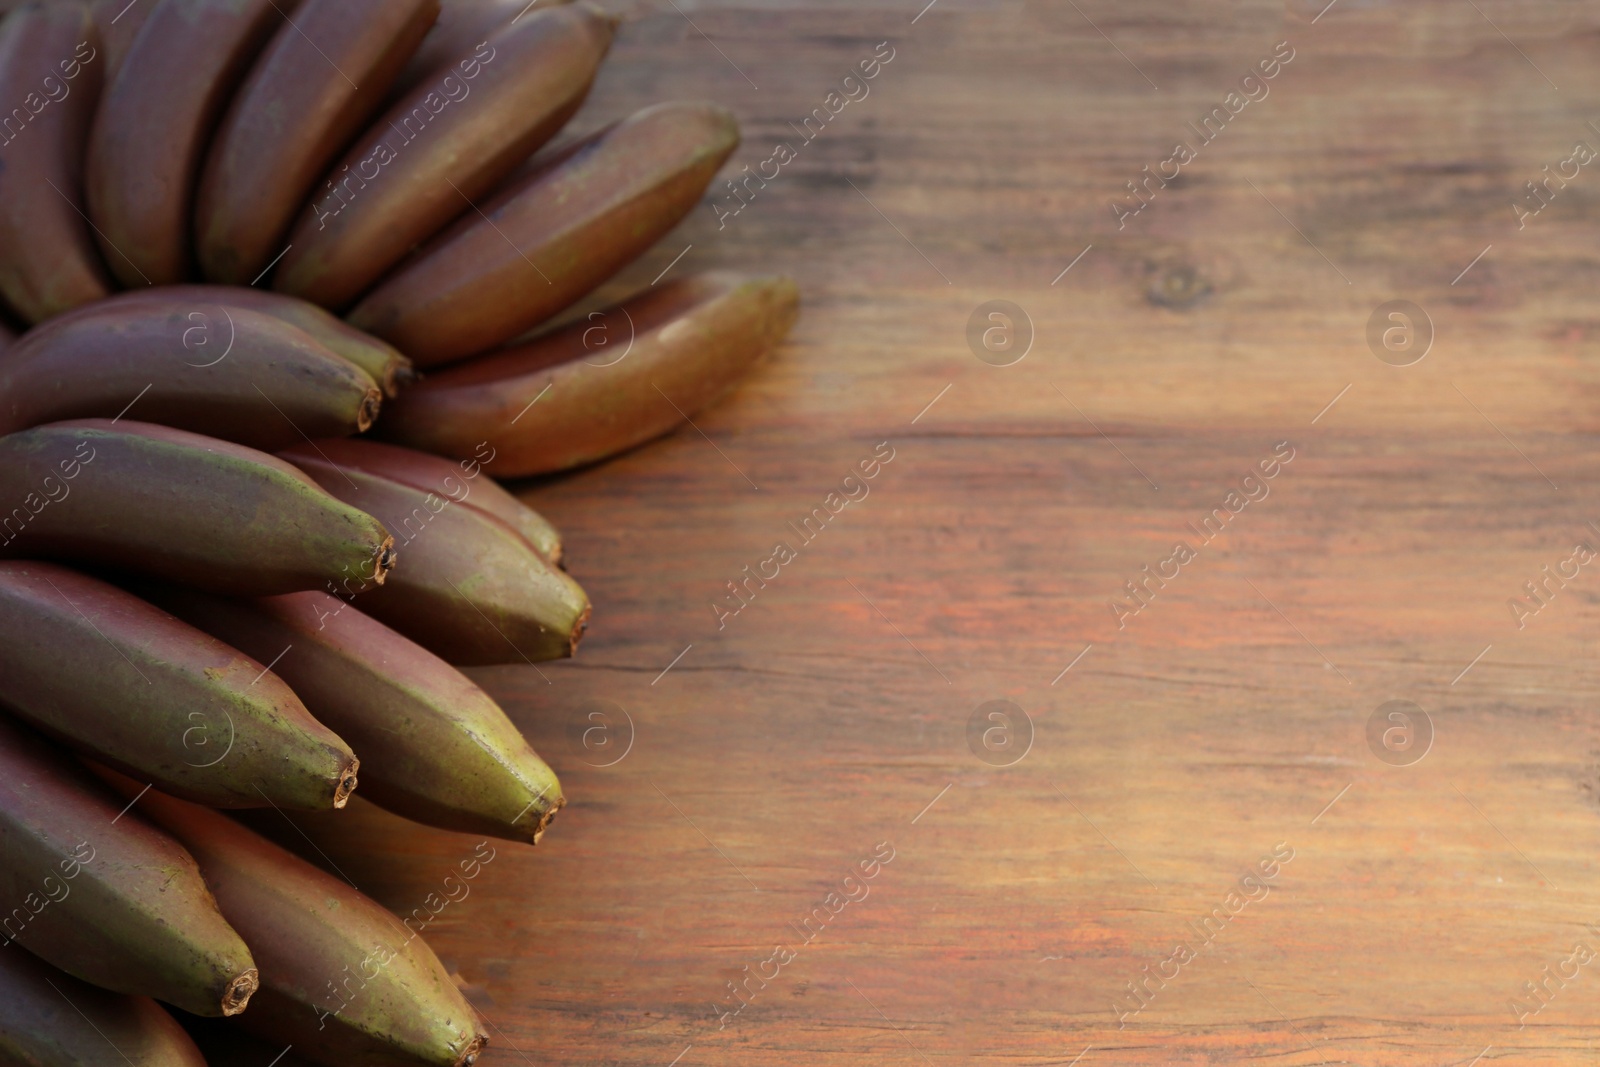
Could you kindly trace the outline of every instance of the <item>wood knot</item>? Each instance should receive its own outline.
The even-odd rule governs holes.
[[[1214,290],[1212,283],[1197,267],[1187,263],[1152,264],[1146,295],[1150,302],[1159,306],[1180,309],[1191,307]]]

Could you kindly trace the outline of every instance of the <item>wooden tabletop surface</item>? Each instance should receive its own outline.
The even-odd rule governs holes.
[[[1551,0],[1243,0],[1237,3],[1082,0],[791,3],[650,2],[633,9],[577,129],[667,97],[709,97],[736,111],[746,135],[727,172],[773,175],[740,205],[725,188],[601,297],[719,265],[795,276],[805,305],[793,337],[737,393],[664,441],[522,494],[566,531],[571,569],[594,597],[593,626],[575,661],[474,671],[559,771],[571,802],[537,850],[508,844],[429,928],[430,939],[492,1025],[487,1067],[872,1065],[1593,1064],[1600,1035],[1600,738],[1594,632],[1600,617],[1600,252],[1600,12]],[[340,869],[396,910],[418,908],[477,841],[421,829],[360,805],[302,828]],[[737,602],[726,584],[774,567]],[[872,80],[844,80],[881,55]]]

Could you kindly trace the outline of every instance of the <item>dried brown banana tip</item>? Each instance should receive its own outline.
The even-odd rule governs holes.
[[[529,839],[534,846],[538,844],[560,810],[566,806],[566,797],[558,797],[552,806],[536,816]]]
[[[380,586],[385,584],[388,576],[397,563],[398,555],[391,537],[386,540],[381,549],[374,568],[373,581]]]
[[[570,657],[575,655],[578,646],[587,630],[592,609],[592,605],[586,604],[573,626],[567,655]]]
[[[457,1061],[456,1067],[472,1067],[476,1062],[483,1049],[487,1047],[489,1040],[487,1036],[481,1034],[474,1037]]]
[[[352,757],[347,766],[341,774],[334,796],[333,805],[334,809],[341,809],[345,807],[358,784],[359,759]]]
[[[251,997],[259,988],[259,971],[255,968],[250,968],[230,982],[221,1003],[221,1014],[226,1017],[236,1015],[245,1010]]]

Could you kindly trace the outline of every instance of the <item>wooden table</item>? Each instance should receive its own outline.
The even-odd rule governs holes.
[[[732,397],[665,441],[523,494],[567,532],[572,570],[594,597],[594,627],[574,662],[476,671],[561,774],[571,803],[537,851],[506,844],[431,939],[493,1026],[487,1067],[1045,1064],[1593,1064],[1600,1033],[1600,965],[1569,963],[1576,941],[1600,948],[1600,734],[1593,717],[1600,564],[1569,562],[1579,541],[1600,549],[1599,167],[1567,163],[1542,212],[1524,187],[1600,141],[1600,30],[1592,7],[1479,0],[1198,3],[1092,0],[901,3],[677,2],[633,10],[578,128],[669,96],[714,98],[738,112],[746,133],[730,175],[790,142],[796,157],[722,228],[710,203],[602,295],[721,265],[794,275],[806,304],[793,338]],[[477,843],[363,809],[307,827],[344,871],[397,910],[414,908]],[[1019,363],[968,346],[968,318],[993,299],[1024,309],[1034,341]],[[791,529],[883,441],[895,456],[809,545]],[[885,40],[895,57],[808,143],[792,128]],[[1392,299],[1420,306],[1433,336],[1406,351],[1368,345],[1368,319]],[[799,554],[719,631],[714,605],[782,540]],[[1112,202],[1170,158],[1183,140],[1195,157],[1120,226]],[[1224,100],[1284,40],[1294,57],[1235,115]],[[1518,612],[1507,606],[1546,566],[1578,575]],[[982,704],[1000,699],[1022,710],[1005,736],[969,727]],[[1123,591],[1146,568],[1170,575],[1136,615]],[[1294,457],[1269,480],[1243,480],[1284,441]],[[863,883],[844,879],[884,841],[894,856]],[[1209,144],[1188,128],[1216,106],[1230,121]],[[1404,721],[1368,722],[1394,699],[1416,705]],[[796,926],[818,905],[828,921],[808,942]]]

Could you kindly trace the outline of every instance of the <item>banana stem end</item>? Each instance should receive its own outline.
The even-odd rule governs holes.
[[[421,375],[409,360],[397,360],[386,369],[384,388],[386,395],[391,398],[397,395],[400,390],[421,380]]]
[[[384,584],[388,571],[394,567],[397,555],[392,536],[384,541],[374,562],[372,579],[377,586]]]
[[[547,810],[537,815],[529,836],[530,843],[534,845],[539,844],[542,837],[558,813],[566,804],[565,796],[558,796],[554,804]]]
[[[592,605],[586,604],[572,628],[568,646],[567,656],[571,657],[575,655],[576,650],[586,632],[592,610]]]
[[[259,971],[255,968],[249,968],[231,980],[224,993],[220,1007],[223,1016],[232,1016],[244,1011],[251,997],[259,986]]]
[[[333,800],[333,806],[336,810],[344,808],[358,784],[359,759],[352,757],[349,765],[341,772]]]
[[[482,1051],[488,1043],[487,1035],[477,1033],[467,1045],[456,1062],[455,1067],[473,1067]]]
[[[363,433],[370,429],[378,416],[384,394],[375,385],[363,398],[358,410],[356,419],[357,431]]]

